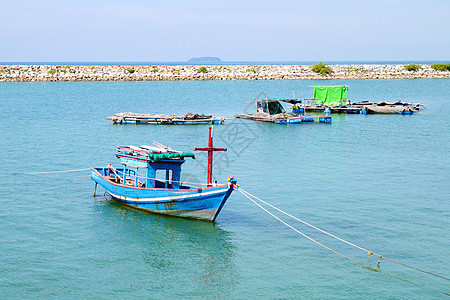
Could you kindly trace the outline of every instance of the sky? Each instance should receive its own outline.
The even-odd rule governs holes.
[[[165,0],[159,1],[139,0],[0,0],[0,62],[145,62],[186,61],[191,57],[212,56],[219,57],[224,61],[406,61],[450,61],[450,0],[430,0],[424,1],[408,0],[317,0],[313,1],[263,0]]]

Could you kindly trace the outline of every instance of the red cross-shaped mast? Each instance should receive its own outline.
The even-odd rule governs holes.
[[[212,185],[212,178],[213,158],[213,152],[216,151],[227,151],[227,148],[213,148],[213,126],[212,126],[210,127],[209,128],[209,138],[208,147],[206,148],[194,148],[194,151],[207,151],[208,153],[208,165],[207,182],[208,186]]]

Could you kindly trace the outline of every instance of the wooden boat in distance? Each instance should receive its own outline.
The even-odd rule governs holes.
[[[317,112],[324,111],[331,113],[368,114],[412,114],[419,111],[420,107],[424,107],[424,105],[419,103],[411,103],[399,101],[391,101],[369,102],[370,101],[353,102],[347,99],[347,94],[348,86],[313,86],[313,97],[311,102],[305,105],[305,111],[313,111]]]
[[[212,125],[216,125],[223,124],[225,120],[229,119],[222,117],[214,117],[210,115],[197,114],[191,113],[187,113],[183,116],[158,114],[144,114],[138,113],[126,112],[124,113],[118,113],[113,116],[105,118],[112,120],[114,124],[145,124],[168,125],[203,125],[207,124]]]
[[[362,101],[364,102],[352,103],[350,102],[346,105],[342,105],[334,106],[319,104],[313,104],[305,105],[305,110],[308,112],[322,112],[327,111],[331,113],[363,114],[412,114],[419,111],[423,107],[426,105],[418,103],[396,102],[391,101],[391,102],[384,101],[378,102],[374,102]]]
[[[425,107],[426,105],[420,103],[416,103],[401,101],[383,101],[375,102],[367,101],[353,102],[347,99],[348,86],[312,86],[313,90],[313,97],[308,99],[296,99],[293,91],[293,99],[272,99],[292,104],[292,114],[300,116],[306,112],[322,112],[326,114],[335,113],[360,114],[396,114],[409,115],[419,111],[420,109]],[[252,118],[252,115],[238,115],[240,116]]]
[[[181,182],[181,167],[187,157],[196,158],[192,152],[179,152],[155,142],[153,146],[117,146],[116,156],[122,162],[123,168],[115,168],[111,165],[101,168],[91,168],[91,177],[95,184],[95,190],[98,185],[102,186],[113,199],[125,205],[141,210],[154,213],[211,221],[215,220],[227,200],[236,186],[235,178],[229,178],[225,184],[218,184],[212,181],[212,151],[227,151],[222,148],[213,148],[212,129],[210,126],[209,143],[207,148],[195,148],[194,151],[208,151],[208,179],[205,185],[185,182]]]

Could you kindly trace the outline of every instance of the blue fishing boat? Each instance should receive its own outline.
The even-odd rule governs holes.
[[[235,178],[229,178],[225,184],[219,184],[212,180],[213,151],[226,151],[226,148],[213,148],[213,128],[210,126],[208,148],[195,148],[194,151],[208,151],[208,166],[207,183],[202,186],[194,186],[198,183],[182,183],[181,178],[181,167],[185,162],[185,158],[196,158],[193,152],[180,152],[155,142],[150,146],[118,146],[115,155],[120,160],[123,167],[115,169],[112,165],[102,168],[91,168],[91,177],[95,183],[95,190],[98,185],[102,186],[113,199],[127,206],[154,213],[211,221],[215,220],[229,197],[236,186]]]

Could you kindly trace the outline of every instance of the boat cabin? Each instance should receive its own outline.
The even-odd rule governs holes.
[[[180,189],[181,165],[186,161],[182,159],[173,159],[171,160],[165,160],[153,163],[148,163],[146,177],[146,187],[153,188]]]
[[[154,151],[147,149],[133,146],[123,147],[117,147],[116,157],[120,159],[124,169],[115,169],[111,166],[107,167],[112,171],[109,171],[111,180],[120,183],[124,183],[131,186],[146,188],[185,189],[189,187],[181,186],[180,182],[181,176],[181,165],[185,162],[184,157],[194,157],[194,153],[184,152],[179,152],[173,153],[165,152],[161,149]],[[140,171],[142,169],[146,170],[144,172]]]

